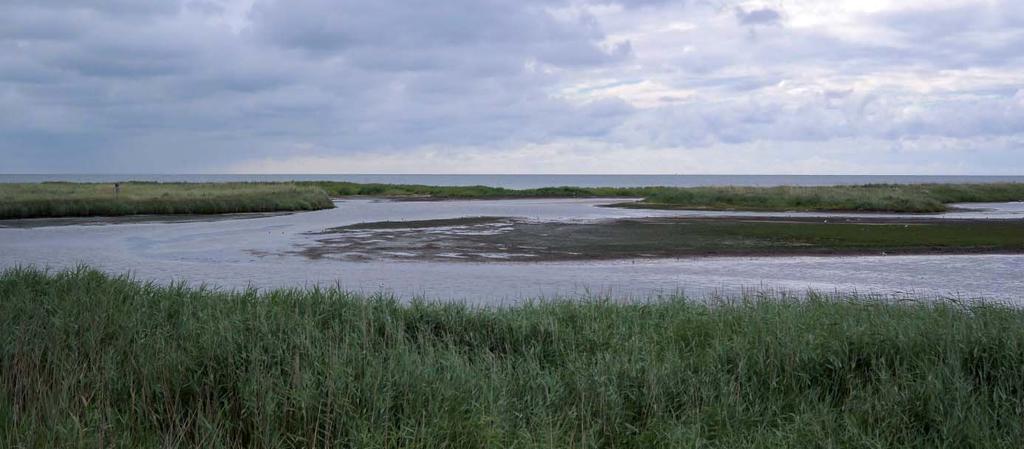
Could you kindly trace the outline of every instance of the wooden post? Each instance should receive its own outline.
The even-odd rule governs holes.
[[[118,199],[121,187],[120,183],[114,183],[114,193],[115,199]]]

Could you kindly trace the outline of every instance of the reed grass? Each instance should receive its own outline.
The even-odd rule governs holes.
[[[47,182],[38,184],[0,184],[0,219],[62,217],[117,216],[144,214],[209,214],[314,210],[334,207],[326,192],[314,187],[297,185],[290,183],[170,183],[132,182],[122,183],[119,192],[115,193],[113,184]]]
[[[810,294],[808,298],[744,298],[707,303],[672,297],[641,304],[622,304],[607,300],[558,301],[499,308],[417,302],[402,304],[387,296],[363,296],[335,289],[228,292],[180,285],[159,286],[83,269],[52,273],[23,268],[0,273],[0,446],[6,447],[401,448],[528,447],[633,448],[1020,448],[1024,435],[1024,311],[1000,305],[932,300],[898,303],[863,297]]]

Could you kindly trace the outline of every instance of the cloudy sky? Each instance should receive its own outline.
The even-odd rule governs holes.
[[[0,9],[0,173],[749,173],[1024,174],[1024,0],[181,0],[3,0]]]

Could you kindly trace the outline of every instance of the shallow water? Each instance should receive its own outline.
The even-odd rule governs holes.
[[[387,291],[408,299],[413,296],[491,304],[512,303],[523,299],[560,296],[605,295],[623,299],[681,292],[696,296],[734,293],[744,289],[804,291],[808,288],[891,295],[954,296],[964,298],[984,298],[1016,302],[1024,297],[1024,255],[971,255],[929,256],[697,258],[693,259],[526,263],[421,262],[312,260],[289,253],[315,241],[311,232],[362,222],[436,219],[481,216],[509,216],[540,220],[587,220],[608,218],[715,214],[707,212],[643,210],[597,207],[608,200],[545,199],[539,200],[404,202],[361,200],[340,201],[337,209],[297,214],[221,220],[0,228],[0,267],[29,264],[59,269],[84,263],[115,273],[131,271],[137,278],[162,282],[177,280],[223,287],[289,287],[328,283],[363,292]],[[1024,219],[1024,203],[989,205],[989,211],[952,212],[940,215],[948,219],[990,217]]]

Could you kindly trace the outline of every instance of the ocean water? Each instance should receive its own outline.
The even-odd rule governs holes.
[[[270,182],[324,180],[370,183],[445,185],[482,185],[518,189],[559,186],[610,187],[672,186],[683,187],[736,185],[741,186],[769,186],[790,185],[809,186],[884,183],[906,184],[921,183],[967,183],[1024,182],[1024,176],[920,176],[898,175],[462,175],[428,174],[290,174],[264,175],[227,174],[0,174],[0,183],[28,183],[52,181],[83,182],[153,181],[160,182]]]

